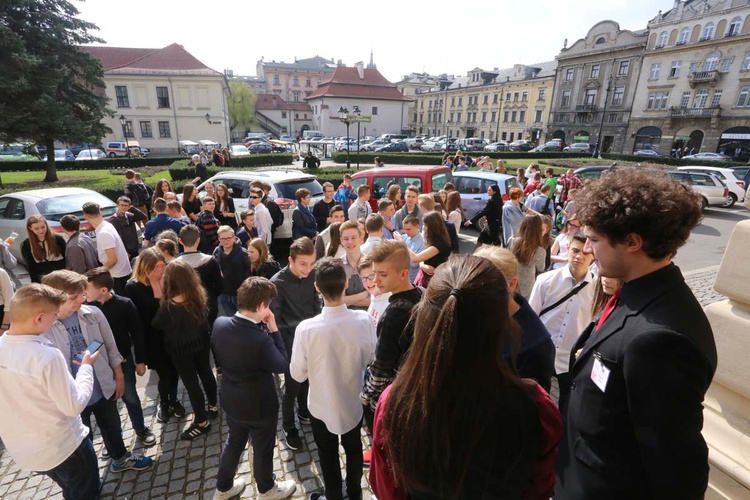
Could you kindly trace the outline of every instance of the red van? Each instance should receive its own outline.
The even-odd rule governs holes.
[[[399,184],[403,198],[407,185],[415,185],[421,194],[435,192],[444,188],[445,184],[453,181],[451,169],[446,166],[410,166],[376,168],[360,171],[352,175],[352,185],[355,191],[358,186],[365,184],[371,187],[372,193],[370,200],[373,211],[377,212],[377,201],[386,194],[388,183],[393,180]]]

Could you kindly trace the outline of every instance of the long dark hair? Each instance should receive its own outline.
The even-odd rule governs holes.
[[[163,296],[162,300],[184,308],[188,314],[192,316],[198,323],[202,323],[206,321],[208,312],[208,306],[207,295],[199,276],[193,268],[184,262],[176,260],[167,265],[165,269],[163,281]],[[179,295],[185,300],[179,303],[174,301],[174,297]]]
[[[443,218],[438,212],[430,212],[423,217],[423,223],[427,230],[425,234],[426,242],[432,247],[438,239],[442,239],[446,246],[450,247],[451,243]]]
[[[523,218],[516,233],[513,238],[513,243],[511,249],[512,252],[520,264],[525,265],[531,262],[538,248],[544,248],[542,229],[543,225],[542,218],[537,215],[531,215]]]
[[[48,254],[54,256],[62,254],[57,241],[57,240],[46,219],[40,215],[31,215],[26,222],[26,227],[30,248],[34,259],[38,262],[43,262],[47,260]],[[44,240],[44,247],[40,242],[35,233],[31,230],[31,226],[43,221],[47,228]]]
[[[193,193],[196,191],[196,186],[191,183],[186,183],[183,189],[183,198],[182,207],[186,213],[190,213],[188,209],[186,209],[186,205],[189,203]]]
[[[338,251],[341,241],[340,226],[343,224],[340,222],[335,222],[331,224],[329,231],[330,237],[330,243],[328,251],[326,253],[326,257],[334,257]]]
[[[504,361],[504,350],[518,334],[518,327],[509,315],[507,283],[503,275],[489,260],[474,256],[453,254],[447,263],[437,268],[421,301],[413,310],[414,340],[403,365],[391,387],[385,406],[382,431],[385,437],[385,450],[396,482],[407,491],[427,492],[429,496],[444,498],[462,498],[468,475],[477,473],[471,465],[477,451],[492,446],[482,440],[483,435],[497,425],[497,413],[503,402],[514,398],[510,393],[523,393],[525,400],[531,400],[530,388],[515,375],[513,368]],[[496,453],[514,458],[515,449],[504,450],[501,445]]]

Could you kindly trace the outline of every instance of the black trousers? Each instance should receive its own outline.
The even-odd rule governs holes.
[[[295,421],[294,406],[296,401],[298,405],[298,412],[304,414],[309,413],[307,404],[309,389],[309,381],[305,381],[300,383],[293,379],[287,366],[286,370],[284,374],[285,388],[282,400],[282,412],[283,430],[288,431],[295,428]],[[293,341],[294,337],[290,334],[283,333],[282,338],[286,347],[289,358],[291,360]]]
[[[196,423],[206,422],[208,418],[206,403],[207,398],[209,406],[217,406],[217,387],[216,380],[210,365],[210,355],[208,345],[202,349],[193,353],[179,354],[172,353],[171,356],[178,374],[186,389],[194,412],[194,419]],[[203,390],[205,390],[206,395],[204,400]],[[201,391],[199,379],[203,386]]]
[[[163,349],[160,354],[160,358],[157,362],[149,364],[149,368],[153,369],[158,374],[158,382],[157,387],[160,398],[160,405],[168,406],[174,403],[178,402],[177,395],[179,377],[176,369],[171,357]]]
[[[228,429],[228,433],[220,460],[216,486],[219,491],[227,491],[231,489],[239,461],[249,439],[252,439],[253,457],[253,474],[260,493],[264,493],[273,488],[275,482],[273,472],[273,454],[276,441],[276,432],[277,420],[250,422],[244,422],[234,419],[229,415],[225,413],[225,417]]]
[[[315,442],[318,447],[319,458],[324,481],[326,500],[343,500],[341,469],[339,463],[339,435],[331,433],[324,422],[311,415],[311,423]],[[348,499],[353,500],[362,500],[361,480],[363,473],[363,454],[361,438],[361,420],[353,429],[340,436],[342,445],[344,449],[346,458],[346,484]]]

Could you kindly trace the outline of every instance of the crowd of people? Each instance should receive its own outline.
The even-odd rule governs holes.
[[[251,185],[250,209],[237,214],[222,184],[198,198],[194,183],[186,184],[181,205],[165,179],[142,206],[135,174],[109,222],[95,203],[83,204],[84,219],[96,230],[95,240],[81,233],[77,217],[62,218],[68,241],[53,233],[43,216],[29,217],[23,251],[33,283],[15,291],[1,269],[3,334],[0,344],[0,399],[14,402],[14,412],[0,415],[0,436],[19,468],[44,473],[60,485],[65,499],[97,498],[100,482],[90,419],[95,417],[112,472],[149,469],[155,460],[126,450],[116,401],[122,399],[136,436],[146,449],[158,441],[146,424],[135,381],[150,369],[158,375],[158,422],[187,417],[177,395],[180,381],[186,389],[193,416],[178,437],[189,441],[208,434],[222,411],[228,430],[216,479],[215,500],[234,498],[246,485],[236,474],[240,457],[250,441],[259,499],[288,498],[297,488],[294,480],[274,477],[273,457],[278,437],[293,453],[307,448],[299,429],[309,425],[318,453],[325,491],[309,493],[310,500],[362,499],[362,476],[368,467],[371,487],[378,499],[437,498],[701,498],[708,484],[707,449],[702,437],[702,399],[716,369],[716,351],[710,326],[672,259],[701,218],[700,203],[689,188],[666,177],[633,169],[617,170],[584,187],[571,171],[559,177],[532,164],[503,202],[498,185],[490,186],[487,207],[467,221],[453,185],[433,194],[393,182],[378,193],[377,211],[370,203],[370,186],[353,187],[347,175],[339,187],[323,183],[323,199],[310,208],[310,191],[299,188],[292,223],[293,239],[286,262],[275,262],[270,250],[279,221],[266,183]],[[458,233],[470,224],[482,228],[472,254],[460,253]],[[339,446],[344,450],[346,478],[342,481]],[[26,418],[34,418],[35,432],[28,432]],[[556,379],[559,401],[549,396]],[[371,446],[362,448],[363,430]]]

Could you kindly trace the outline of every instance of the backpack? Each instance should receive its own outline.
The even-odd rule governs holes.
[[[272,218],[272,232],[273,232],[284,223],[285,218],[283,213],[280,207],[272,200],[268,199],[269,200],[263,204],[267,207]]]
[[[552,216],[552,212],[550,208],[550,205],[553,200],[551,198],[547,198],[546,202],[543,208],[540,213],[543,215],[547,215]]]
[[[134,200],[132,200],[134,206],[146,204],[149,200],[149,196],[148,189],[143,183],[136,183],[131,187]]]

